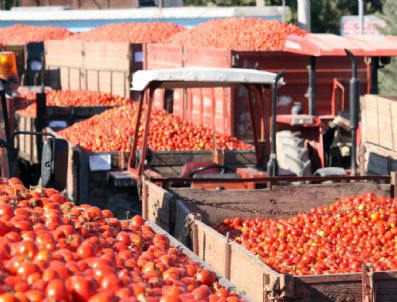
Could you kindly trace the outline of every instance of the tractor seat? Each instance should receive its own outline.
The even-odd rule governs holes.
[[[195,175],[204,174],[219,174],[221,170],[220,168],[216,167],[216,163],[212,162],[188,162],[190,163],[185,163],[183,167],[179,176],[181,178],[186,178],[191,177],[192,172],[196,170],[197,169],[201,168],[214,166],[214,168],[212,168],[201,171],[196,172]]]

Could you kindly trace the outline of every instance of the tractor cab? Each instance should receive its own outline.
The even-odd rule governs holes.
[[[397,56],[397,41],[391,37],[354,36],[345,37],[329,34],[308,34],[303,37],[291,35],[286,38],[285,51],[308,57],[308,87],[306,95],[307,104],[296,103],[292,109],[290,115],[277,115],[277,150],[280,169],[279,174],[283,174],[283,168],[289,167],[289,172],[302,176],[320,175],[318,176],[355,174],[357,163],[356,149],[360,142],[359,127],[359,96],[363,94],[378,94],[378,70],[390,61],[390,56]],[[341,76],[333,79],[328,78],[327,71],[323,69],[317,72],[317,66],[332,57],[340,67]],[[320,97],[324,98],[324,94],[330,96],[330,102],[320,102]],[[351,78],[347,79],[349,63],[351,67]],[[366,81],[368,86],[358,85],[360,81]],[[349,98],[349,102],[345,102],[345,98]],[[302,107],[308,108],[306,113]],[[319,91],[317,86],[322,87]]]
[[[16,58],[14,52],[0,52],[0,92],[3,126],[0,130],[1,166],[2,177],[13,177],[18,175],[16,161],[17,163],[18,150],[14,143],[16,137],[20,135],[32,135],[40,138],[47,137],[42,147],[41,158],[41,174],[40,185],[44,187],[51,187],[62,191],[66,186],[67,169],[68,147],[66,140],[57,138],[54,135],[40,131],[36,132],[28,131],[15,131],[11,126],[11,121],[15,116],[15,106],[12,106],[14,101],[13,95],[19,87],[19,81],[16,64]],[[46,94],[42,92],[37,94],[38,107],[40,107],[40,102]],[[30,185],[38,185],[37,184],[28,184]]]
[[[263,71],[232,68],[179,68],[175,69],[144,70],[133,73],[132,90],[139,94],[138,109],[135,128],[143,127],[143,136],[139,140],[138,131],[134,132],[127,171],[111,173],[110,177],[116,184],[118,179],[127,177],[139,183],[143,174],[154,177],[170,177],[188,179],[196,179],[211,178],[215,184],[211,186],[219,186],[223,179],[244,178],[248,175],[252,177],[266,176],[266,169],[269,156],[269,146],[266,131],[269,113],[264,113],[265,95],[265,90],[272,90],[272,94],[276,97],[277,88],[283,84],[283,73],[277,74]],[[215,136],[211,158],[200,155],[200,151],[186,151],[177,153],[162,162],[173,162],[178,161],[182,164],[170,173],[162,173],[158,158],[162,152],[153,152],[148,145],[149,128],[153,106],[153,97],[156,89],[201,88],[211,88],[213,87],[242,87],[246,89],[248,106],[250,110],[253,138],[252,150],[217,150]],[[226,160],[239,158],[243,159],[251,157],[255,160],[250,164]],[[262,127],[256,126],[258,119]]]

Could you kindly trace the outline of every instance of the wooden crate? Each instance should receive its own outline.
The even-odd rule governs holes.
[[[59,130],[59,128],[55,128],[55,126],[51,126],[53,122],[60,121],[64,122],[68,126],[69,126],[77,122],[94,116],[114,107],[115,106],[76,107],[69,107],[47,106],[47,117],[48,125],[54,130]],[[18,146],[19,157],[27,161],[32,164],[36,164],[39,162],[37,154],[37,136],[29,135],[19,135],[16,139],[17,148]],[[30,131],[35,132],[36,130],[35,126],[36,118],[34,117],[24,115],[16,111],[16,130],[23,131]]]
[[[78,203],[96,203],[104,207],[109,197],[112,193],[112,187],[108,180],[108,172],[113,171],[122,171],[127,169],[129,154],[128,152],[87,152],[75,146],[70,146],[68,166],[68,171],[67,192],[69,198]],[[214,158],[212,152],[208,151],[161,151],[157,152],[153,152],[153,158],[149,166],[162,175],[169,176],[175,176],[179,174],[182,167],[186,162],[197,161],[210,161]],[[225,151],[225,160],[226,164],[231,166],[238,165],[246,165],[254,163],[255,155],[253,151]],[[90,165],[90,161],[101,156],[108,161],[108,167],[101,171],[94,171],[98,168]],[[236,153],[241,155],[237,157]]]
[[[163,229],[153,222],[147,220],[146,224],[152,228],[155,233],[159,234],[163,234],[168,237],[170,241],[170,245],[179,249],[184,253],[192,260],[200,264],[202,267],[212,269],[209,265],[190,250],[184,245],[176,239]],[[237,287],[224,276],[221,274],[217,273],[217,278],[219,283],[225,288],[232,291],[239,293],[241,298],[248,302],[255,301],[255,300],[248,296],[244,291]]]
[[[381,146],[369,143],[365,143],[361,145],[360,159],[361,175],[387,175],[394,171],[397,171],[397,152],[381,147]]]
[[[75,146],[69,145],[68,173],[67,178],[67,187],[66,189],[68,197],[77,204],[88,203],[104,208],[111,193],[111,187],[107,177],[108,170],[119,171],[127,168],[128,153],[118,152],[109,152],[97,153],[85,151]],[[104,161],[110,160],[110,169],[105,168],[99,169],[100,167],[90,164],[90,157],[92,162],[95,158],[99,158],[101,155]]]
[[[369,143],[397,152],[397,97],[389,97],[387,98],[376,95],[366,95],[361,98],[361,114],[362,124],[361,135],[363,143]]]
[[[125,42],[100,42],[84,41],[62,40],[45,41],[46,69],[60,69],[60,86],[64,89],[85,89],[104,92],[107,92],[125,97],[130,97],[130,93],[131,77],[134,72],[143,68],[143,62],[144,44],[133,44]]]
[[[285,301],[311,302],[330,301],[348,301],[355,302],[364,301],[363,290],[363,279],[372,279],[376,288],[375,296],[377,301],[393,301],[397,295],[397,271],[373,273],[372,278],[360,273],[296,277],[277,273],[245,249],[209,227],[218,223],[224,218],[238,216],[243,218],[254,217],[273,218],[308,211],[314,207],[329,204],[344,196],[356,194],[362,194],[370,191],[387,196],[394,196],[395,184],[380,184],[373,182],[338,183],[314,185],[284,186],[274,186],[270,189],[221,191],[208,191],[200,189],[182,188],[173,188],[168,191],[146,180],[143,187],[143,217],[155,222],[169,232],[176,238],[190,246],[197,255],[220,273],[227,277],[256,301],[271,301],[279,299]],[[187,202],[184,197],[189,199],[214,204],[209,205]],[[253,210],[242,212],[240,208],[247,208]],[[324,201],[324,195],[329,198]]]

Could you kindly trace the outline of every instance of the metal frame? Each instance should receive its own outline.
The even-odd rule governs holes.
[[[139,129],[141,119],[142,115],[145,91],[149,90],[149,95],[147,101],[147,109],[143,124],[144,124],[144,131],[142,145],[142,151],[140,160],[138,164],[136,164],[136,152],[138,148],[138,131],[134,132],[128,164],[128,170],[134,179],[138,179],[143,175],[147,148],[148,144],[147,139],[148,141],[149,124],[153,102],[154,91],[161,86],[165,81],[152,81],[147,88],[140,92],[137,116],[135,123],[135,129]],[[263,84],[246,84],[240,83],[248,90],[249,105],[251,116],[251,120],[253,128],[254,143],[256,155],[256,164],[259,165],[264,164],[260,161],[263,159],[258,140],[258,134],[256,130],[255,112],[252,97],[252,88],[256,89],[257,93],[262,96],[260,102],[261,103],[265,101],[263,91],[267,85]],[[276,100],[276,93],[279,83],[285,72],[279,72],[271,85],[272,95]],[[264,109],[260,108],[259,112],[261,115],[261,123],[263,123],[263,129],[265,124]],[[264,138],[264,129],[260,133],[261,138]],[[227,86],[232,86],[232,84],[228,84]]]

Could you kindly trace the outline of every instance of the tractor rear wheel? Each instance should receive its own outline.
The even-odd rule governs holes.
[[[311,167],[311,162],[309,156],[308,149],[309,148],[305,147],[303,138],[301,138],[300,132],[294,132],[287,130],[277,132],[277,142],[276,146],[277,152],[277,160],[279,168],[279,175],[285,175],[308,176],[312,176]]]

